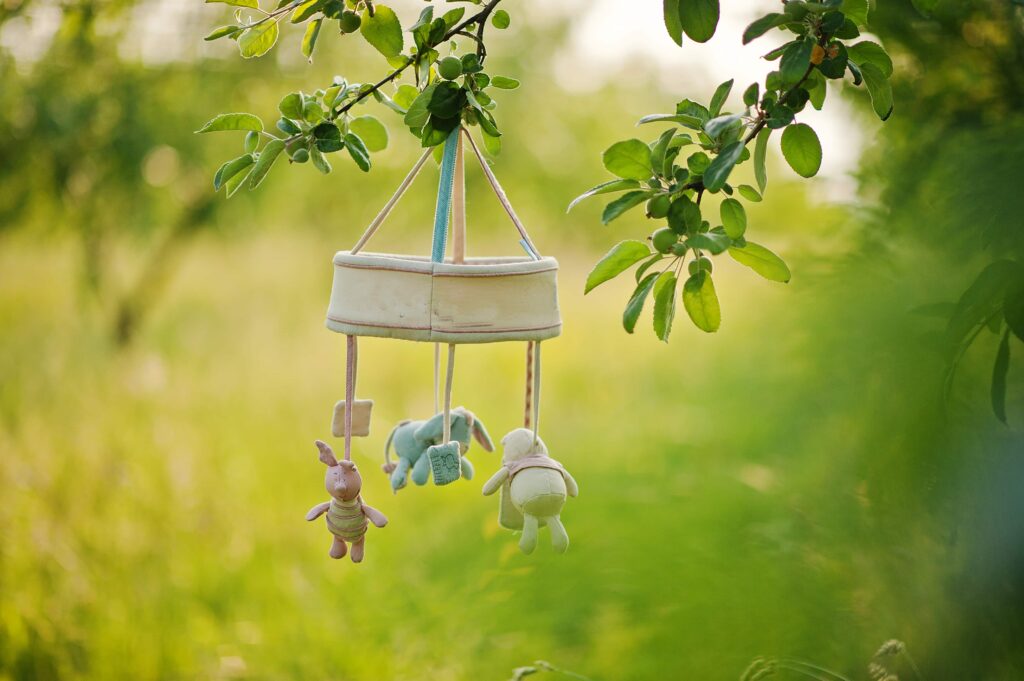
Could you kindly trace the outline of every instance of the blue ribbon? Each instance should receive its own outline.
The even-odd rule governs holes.
[[[455,169],[456,155],[459,139],[460,130],[457,126],[445,141],[444,146],[434,223],[431,261],[437,263],[443,262],[446,248],[446,241],[451,209]]]

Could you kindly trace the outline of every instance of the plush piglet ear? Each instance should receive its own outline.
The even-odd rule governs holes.
[[[321,462],[330,467],[338,465],[338,462],[330,446],[318,439],[315,443],[319,451],[319,458]]]
[[[480,444],[483,449],[488,452],[494,452],[494,445],[484,425],[480,419],[474,417],[473,422],[472,431],[475,438]]]

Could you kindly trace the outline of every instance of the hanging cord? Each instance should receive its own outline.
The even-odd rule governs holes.
[[[439,376],[440,372],[440,343],[434,343],[434,381],[433,386],[434,408],[434,414],[440,413],[439,399],[440,385],[440,380]]]
[[[345,460],[351,461],[351,448],[353,408],[358,354],[357,337],[353,335],[347,335],[346,358],[345,411],[345,423],[344,452]]]
[[[490,167],[480,151],[468,130],[463,129],[468,140],[483,170],[497,197],[521,236],[521,243],[533,259],[540,259],[539,253],[529,236],[524,225],[518,217],[508,198]]]
[[[455,344],[448,344],[448,358],[446,380],[445,385],[443,427],[443,438],[442,443],[445,444],[449,442],[451,438],[451,396],[452,392],[455,358]]]
[[[524,418],[524,428],[531,428],[531,417],[533,393],[533,361],[534,341],[528,341],[526,351],[526,376],[525,395]]]
[[[447,235],[452,204],[452,193],[454,189],[456,160],[459,136],[457,127],[445,141],[442,159],[438,196],[436,205],[432,247],[432,262],[439,263],[443,262],[446,248]]]
[[[425,163],[432,153],[432,149],[427,149],[418,160],[396,191],[375,218],[351,250],[351,254],[356,254],[365,246],[369,239],[373,236],[418,175]]]
[[[536,444],[538,439],[540,408],[541,392],[541,344],[538,340],[534,345],[533,388],[533,444]]]

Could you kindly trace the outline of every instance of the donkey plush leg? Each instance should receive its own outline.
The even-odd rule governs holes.
[[[334,559],[341,559],[346,555],[347,549],[345,542],[337,537],[335,537],[331,548],[329,554]]]
[[[417,461],[413,468],[412,474],[411,476],[414,483],[421,486],[426,484],[430,474],[430,462],[426,453],[424,452]]]
[[[359,563],[364,559],[365,537],[361,537],[358,541],[352,543],[351,552],[351,559],[353,563]]]

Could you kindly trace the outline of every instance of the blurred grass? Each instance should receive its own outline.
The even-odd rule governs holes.
[[[626,277],[582,297],[585,271],[613,241],[650,232],[638,214],[602,228],[599,201],[563,215],[571,196],[604,179],[599,152],[629,132],[637,117],[694,93],[693,74],[681,74],[679,92],[661,92],[640,70],[598,92],[566,95],[548,75],[565,27],[523,26],[492,58],[495,71],[523,77],[524,87],[502,99],[500,117],[509,139],[495,169],[541,248],[559,257],[564,336],[545,345],[543,436],[582,487],[563,515],[572,543],[566,556],[519,554],[514,536],[497,528],[497,500],[478,493],[500,457],[472,449],[476,480],[391,494],[379,467],[384,438],[395,421],[431,412],[431,346],[370,339],[362,342],[359,395],[376,400],[372,435],[356,447],[367,499],[392,519],[386,530],[371,530],[364,565],[331,561],[326,528],[302,521],[307,508],[325,497],[312,439],[327,436],[332,406],[343,392],[343,340],[323,328],[334,251],[350,245],[410,165],[416,150],[387,112],[394,139],[368,178],[344,163],[327,179],[308,168],[277,168],[259,192],[223,202],[181,243],[165,289],[151,301],[135,342],[121,351],[110,341],[113,299],[140,275],[155,240],[207,186],[217,162],[238,152],[239,138],[197,139],[190,131],[218,110],[251,110],[267,117],[280,93],[328,79],[339,63],[355,79],[370,72],[373,56],[346,46],[321,53],[311,71],[291,58],[242,64],[234,56],[142,67],[100,44],[96,61],[54,50],[35,72],[0,90],[0,110],[15,109],[7,150],[36,145],[6,177],[0,210],[25,202],[0,229],[0,679],[500,679],[538,657],[598,680],[737,678],[754,655],[798,656],[860,680],[882,640],[905,640],[927,679],[1020,679],[1024,673],[1024,616],[1018,604],[1022,569],[1021,430],[997,428],[983,399],[995,340],[986,335],[966,359],[949,405],[941,404],[941,324],[907,313],[920,304],[955,299],[983,264],[942,240],[925,249],[918,238],[936,218],[930,194],[891,217],[809,200],[817,190],[774,172],[766,201],[750,208],[751,234],[790,261],[795,277],[788,287],[764,282],[726,257],[715,261],[725,323],[713,337],[692,330],[681,311],[670,346],[655,341],[647,314],[632,337],[617,326],[629,289]],[[454,399],[479,413],[496,439],[520,423],[524,347],[504,344],[459,349]],[[424,253],[433,199],[428,171],[370,247]],[[514,232],[473,168],[468,176],[471,253],[516,253]],[[82,284],[90,230],[104,231],[99,256],[108,281],[94,290]],[[178,163],[160,184],[139,179],[162,143],[174,149]],[[1011,423],[1020,423],[1023,384],[1010,390]],[[901,179],[943,192],[922,173]],[[111,106],[108,82],[122,83]]]
[[[612,321],[626,288],[579,295],[587,260],[568,254],[561,275],[565,335],[546,344],[543,432],[553,454],[572,470],[583,490],[563,516],[573,543],[566,557],[553,556],[545,544],[533,557],[520,556],[513,537],[496,526],[496,500],[480,497],[479,486],[497,466],[498,455],[472,451],[479,479],[442,488],[407,489],[393,498],[378,467],[383,440],[394,421],[430,414],[431,346],[372,339],[362,343],[359,395],[377,400],[373,432],[355,451],[366,480],[365,497],[392,518],[387,530],[370,532],[367,563],[357,566],[328,559],[329,536],[321,523],[305,524],[302,514],[325,494],[312,440],[327,435],[331,408],[342,392],[343,344],[321,325],[338,238],[272,231],[244,240],[200,237],[167,293],[167,302],[132,350],[115,354],[75,280],[73,243],[9,233],[0,249],[0,376],[0,483],[5,491],[0,506],[0,667],[12,678],[498,679],[522,663],[539,657],[600,679],[735,678],[756,653],[785,651],[858,671],[879,643],[894,634],[920,644],[932,634],[919,609],[941,622],[945,607],[943,548],[929,535],[879,535],[867,491],[862,413],[849,407],[871,388],[839,384],[840,394],[813,392],[842,375],[820,377],[819,357],[837,341],[806,322],[823,283],[797,278],[791,287],[768,287],[738,267],[721,280],[727,323],[716,337],[680,327],[670,346],[616,331]],[[459,349],[455,399],[478,412],[496,438],[519,424],[524,347],[506,344]],[[916,570],[893,583],[892,562]]]

